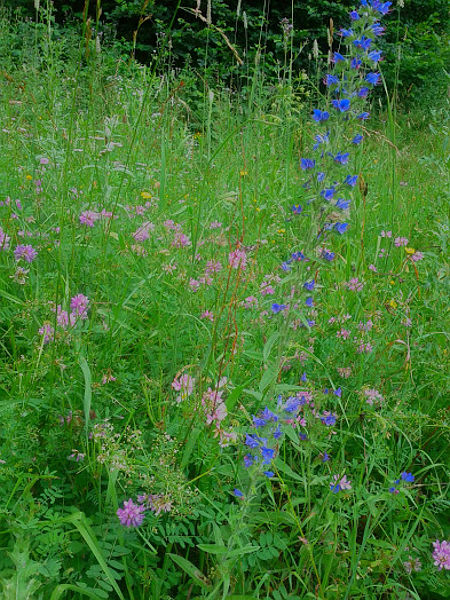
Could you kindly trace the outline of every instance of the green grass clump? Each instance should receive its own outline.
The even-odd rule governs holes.
[[[448,574],[432,563],[433,541],[448,539],[448,410],[446,394],[448,374],[448,229],[447,112],[439,108],[426,115],[396,114],[392,107],[360,126],[366,142],[350,156],[349,172],[358,173],[346,234],[326,237],[322,247],[324,213],[309,208],[300,163],[314,136],[308,87],[293,89],[289,82],[269,90],[255,75],[247,95],[236,97],[218,86],[199,94],[191,73],[161,75],[68,37],[55,40],[50,28],[25,36],[3,19],[1,26],[0,239],[0,587],[3,598],[239,599],[435,599],[448,597]],[[259,431],[252,420],[266,407],[279,417],[293,396],[303,405],[273,444],[272,478],[263,476],[258,465],[244,468],[245,434],[273,435],[274,417]],[[147,509],[139,527],[123,527],[117,515],[124,502],[139,496]],[[298,251],[309,257],[284,270],[279,266]],[[312,302],[303,285],[315,279]],[[316,250],[334,251],[332,263]],[[290,307],[276,312],[273,303]],[[290,207],[302,204],[299,216]]]

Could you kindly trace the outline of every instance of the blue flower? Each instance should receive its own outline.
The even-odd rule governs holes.
[[[353,187],[356,185],[358,177],[358,175],[348,175],[345,180],[344,183],[348,184],[349,186]]]
[[[351,29],[347,29],[341,28],[340,31],[341,36],[344,38],[350,37],[355,34],[353,32]]]
[[[263,464],[267,465],[270,464],[275,455],[275,450],[271,448],[264,446],[262,447],[261,448],[261,452],[263,460]]]
[[[329,119],[329,113],[326,111],[322,111],[319,109],[313,109],[313,120],[318,121],[316,122],[321,122],[325,121]]]
[[[300,165],[302,170],[314,169],[313,168],[315,167],[315,163],[316,161],[314,159],[302,158],[301,159]]]
[[[361,66],[362,62],[362,60],[358,58],[353,58],[351,61],[351,65],[350,65],[352,69],[357,69]]]
[[[307,440],[308,438],[307,439],[307,434],[299,433],[299,438],[303,441]]]
[[[368,58],[374,62],[376,65],[381,59],[382,55],[382,51],[378,50],[373,50],[368,54]]]
[[[338,152],[334,157],[334,161],[338,163],[343,165],[347,164],[349,157],[349,153],[344,153]]]
[[[290,254],[293,260],[301,261],[306,260],[306,256],[300,251]]]
[[[360,39],[354,39],[353,44],[358,48],[360,48],[364,50],[368,50],[369,49],[372,42],[372,39],[362,35]]]
[[[325,200],[329,201],[333,198],[335,191],[336,191],[334,187],[330,187],[332,188],[326,188],[320,192],[320,194]]]
[[[313,305],[313,298],[311,297],[307,297],[305,301],[305,305],[309,307],[312,307]]]
[[[330,261],[334,260],[335,256],[335,253],[327,250],[323,250],[322,253],[322,257],[326,260]]]
[[[332,102],[333,107],[340,111],[341,112],[346,112],[350,107],[350,100],[345,98],[340,100],[333,99]]]
[[[281,430],[279,425],[276,426],[278,427],[274,430],[273,435],[274,439],[279,439],[283,434]]]
[[[274,314],[278,314],[278,313],[287,309],[287,306],[283,304],[273,303],[271,307],[271,311],[272,310]]]
[[[376,72],[371,72],[366,75],[365,80],[369,83],[373,85],[377,85],[379,82],[381,78],[380,73]]]
[[[398,489],[393,486],[391,487],[390,487],[388,491],[393,494],[397,494],[399,493]]]
[[[239,497],[237,498],[242,498],[244,496],[243,492],[236,488],[233,491],[234,496]]]
[[[300,205],[293,205],[291,209],[294,214],[300,214],[302,211],[302,206]]]
[[[349,208],[350,202],[349,200],[346,200],[342,198],[339,198],[335,205],[336,207],[337,208],[341,210],[346,210]]]
[[[358,90],[357,95],[362,98],[366,98],[368,95],[370,91],[369,88],[365,87],[363,87]]]
[[[414,482],[415,478],[412,474],[413,473],[406,472],[402,472],[401,475],[401,479],[407,482]]]
[[[317,134],[315,137],[316,142],[313,147],[313,150],[317,150],[321,144],[325,144],[328,143],[329,139],[329,132],[322,134]]]
[[[337,389],[332,392],[338,397],[341,397],[342,395],[342,391],[341,387],[338,387]]]
[[[270,478],[274,477],[274,472],[270,471],[263,471],[263,472],[266,477]]]
[[[363,136],[359,134],[353,138],[352,143],[356,145],[359,145],[363,139]]]
[[[355,21],[360,19],[358,18],[360,18],[356,10],[354,10],[349,13],[351,20]]]
[[[264,427],[267,423],[267,421],[261,417],[253,416],[253,425],[257,428]]]
[[[336,415],[330,414],[324,414],[320,419],[324,425],[328,426],[326,427],[331,427],[331,426],[336,424]]]
[[[357,119],[362,120],[366,120],[370,117],[370,113],[368,112],[364,112],[358,115],[357,114]]]
[[[285,404],[283,408],[285,412],[290,413],[292,413],[297,412],[302,403],[300,401],[297,397],[292,396],[287,399]]]
[[[307,380],[307,376],[306,372],[303,372],[302,376],[301,374],[301,380],[302,382],[306,382]],[[311,304],[312,306],[312,303]]]
[[[244,456],[244,464],[246,468],[247,468],[251,467],[254,463],[255,462],[255,458],[253,455],[249,454],[248,454]]]
[[[315,281],[314,279],[309,282],[305,282],[303,286],[303,287],[309,291],[313,291],[315,286]]]
[[[340,83],[339,82],[339,78],[337,76],[330,74],[326,74],[324,79],[324,83],[327,87],[328,86]]]
[[[329,459],[330,461],[330,457],[327,452],[324,452],[322,460],[323,463],[328,461]]]
[[[385,28],[378,22],[377,22],[371,25],[372,32],[373,30],[374,35],[379,36],[384,34]]]
[[[290,265],[289,261],[286,261],[281,264],[281,269],[286,272],[287,272],[291,271],[292,267]]]
[[[317,180],[318,182],[322,182],[325,178],[325,173],[323,172],[319,172],[317,175]]]
[[[341,236],[346,231],[348,227],[348,223],[336,223],[334,224],[334,228]]]
[[[345,57],[341,54],[339,52],[335,52],[334,55],[333,59],[335,63],[344,62],[346,61]]]
[[[251,448],[255,448],[259,447],[259,442],[257,436],[252,435],[247,433],[246,436],[245,445],[249,446]]]

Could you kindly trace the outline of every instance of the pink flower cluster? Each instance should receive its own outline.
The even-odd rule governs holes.
[[[433,544],[434,549],[432,557],[434,561],[434,565],[438,567],[438,570],[450,570],[450,542],[445,540],[441,542],[437,539]]]
[[[100,212],[89,210],[84,211],[80,214],[79,219],[80,223],[87,226],[92,228],[95,222],[101,219],[108,219],[115,218],[112,212],[111,212],[104,209]]]
[[[174,379],[172,383],[172,388],[180,393],[177,397],[175,402],[180,403],[187,398],[192,394],[196,380],[189,375],[190,374],[185,373],[180,376],[178,374]]]

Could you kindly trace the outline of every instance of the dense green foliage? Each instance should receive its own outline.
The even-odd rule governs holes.
[[[176,0],[74,0],[56,0],[52,1],[57,21],[63,27],[78,27],[84,14],[90,16],[95,31],[95,23],[102,40],[111,45],[114,39],[123,54],[133,54],[146,65],[154,59],[164,41],[165,47],[165,61],[158,64],[182,69],[187,65],[198,73],[199,77],[209,81],[218,77],[241,89],[253,75],[255,59],[266,76],[276,81],[286,60],[292,61],[293,72],[315,73],[317,68],[313,47],[316,40],[321,61],[326,61],[328,56],[330,22],[337,26],[346,25],[352,0],[333,1],[324,0],[269,2],[262,0],[211,0],[211,26],[194,14],[198,0],[190,0],[181,3]],[[401,92],[399,97],[410,102],[430,89],[431,94],[445,93],[444,70],[450,61],[447,0],[406,0],[398,4],[386,21],[388,25],[387,34],[382,46],[386,56],[385,76],[391,92],[398,86]],[[30,16],[34,15],[34,0],[1,0],[0,4],[14,8],[20,8]],[[294,25],[287,38],[283,30],[283,18]],[[199,3],[201,16],[207,17],[207,0]],[[225,38],[235,49],[243,63],[239,65]],[[40,0],[41,7],[48,6],[48,0]],[[337,49],[339,42],[335,39],[333,49]]]
[[[0,16],[0,600],[197,600],[443,600],[449,597],[449,572],[434,565],[432,542],[449,539],[448,466],[448,121],[445,97],[422,111],[398,113],[388,100],[371,120],[355,124],[366,140],[353,149],[348,168],[357,175],[345,237],[334,232],[325,240],[336,256],[329,263],[318,244],[323,216],[307,209],[308,191],[299,163],[315,139],[317,123],[311,122],[311,103],[323,74],[310,69],[308,79],[292,75],[289,62],[282,63],[275,84],[266,59],[251,70],[241,93],[214,79],[215,61],[231,52],[202,27],[194,31],[199,47],[194,69],[174,73],[169,52],[155,70],[133,61],[119,44],[96,43],[86,22],[81,38],[76,27],[56,25],[53,13],[40,11],[38,23]],[[270,479],[243,467],[245,433],[255,433],[252,416],[300,391],[315,404],[279,439]],[[123,527],[116,510],[141,494],[152,494],[154,504],[139,527]],[[220,430],[208,423],[208,400],[220,384],[226,411]],[[130,4],[105,4],[103,19],[115,21]],[[202,35],[208,37],[208,78],[199,83],[198,74],[205,51]],[[299,250],[309,255],[288,271],[279,266]],[[246,269],[233,267],[229,252],[245,251]],[[274,312],[272,303],[298,301],[301,309]],[[183,374],[196,380],[190,393],[176,388]],[[352,484],[334,493],[334,475],[345,475]],[[303,285],[313,278],[316,283],[311,306]],[[305,210],[296,216],[290,208],[301,204]]]

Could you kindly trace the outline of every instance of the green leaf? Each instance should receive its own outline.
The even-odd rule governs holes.
[[[64,596],[67,591],[71,591],[86,596],[92,600],[102,600],[102,597],[99,596],[91,590],[87,588],[82,588],[75,585],[69,584],[60,584],[53,590],[50,600],[58,600]]]
[[[86,360],[83,356],[80,356],[79,361],[80,366],[83,373],[85,383],[85,387],[83,403],[84,411],[85,423],[85,427],[87,431],[90,417],[91,404],[92,398],[92,389],[91,385],[92,381],[91,372],[88,364]]]
[[[211,587],[206,577],[195,565],[185,558],[175,554],[169,553],[168,554],[172,561],[176,564],[188,574],[192,578],[197,582],[203,587],[207,588]]]
[[[224,554],[227,552],[227,548],[223,545],[217,544],[198,544],[197,547],[201,550],[210,554]]]
[[[275,343],[278,339],[280,334],[278,333],[280,332],[274,332],[269,338],[265,344],[263,350],[263,360],[266,364],[268,360],[272,349]]]

